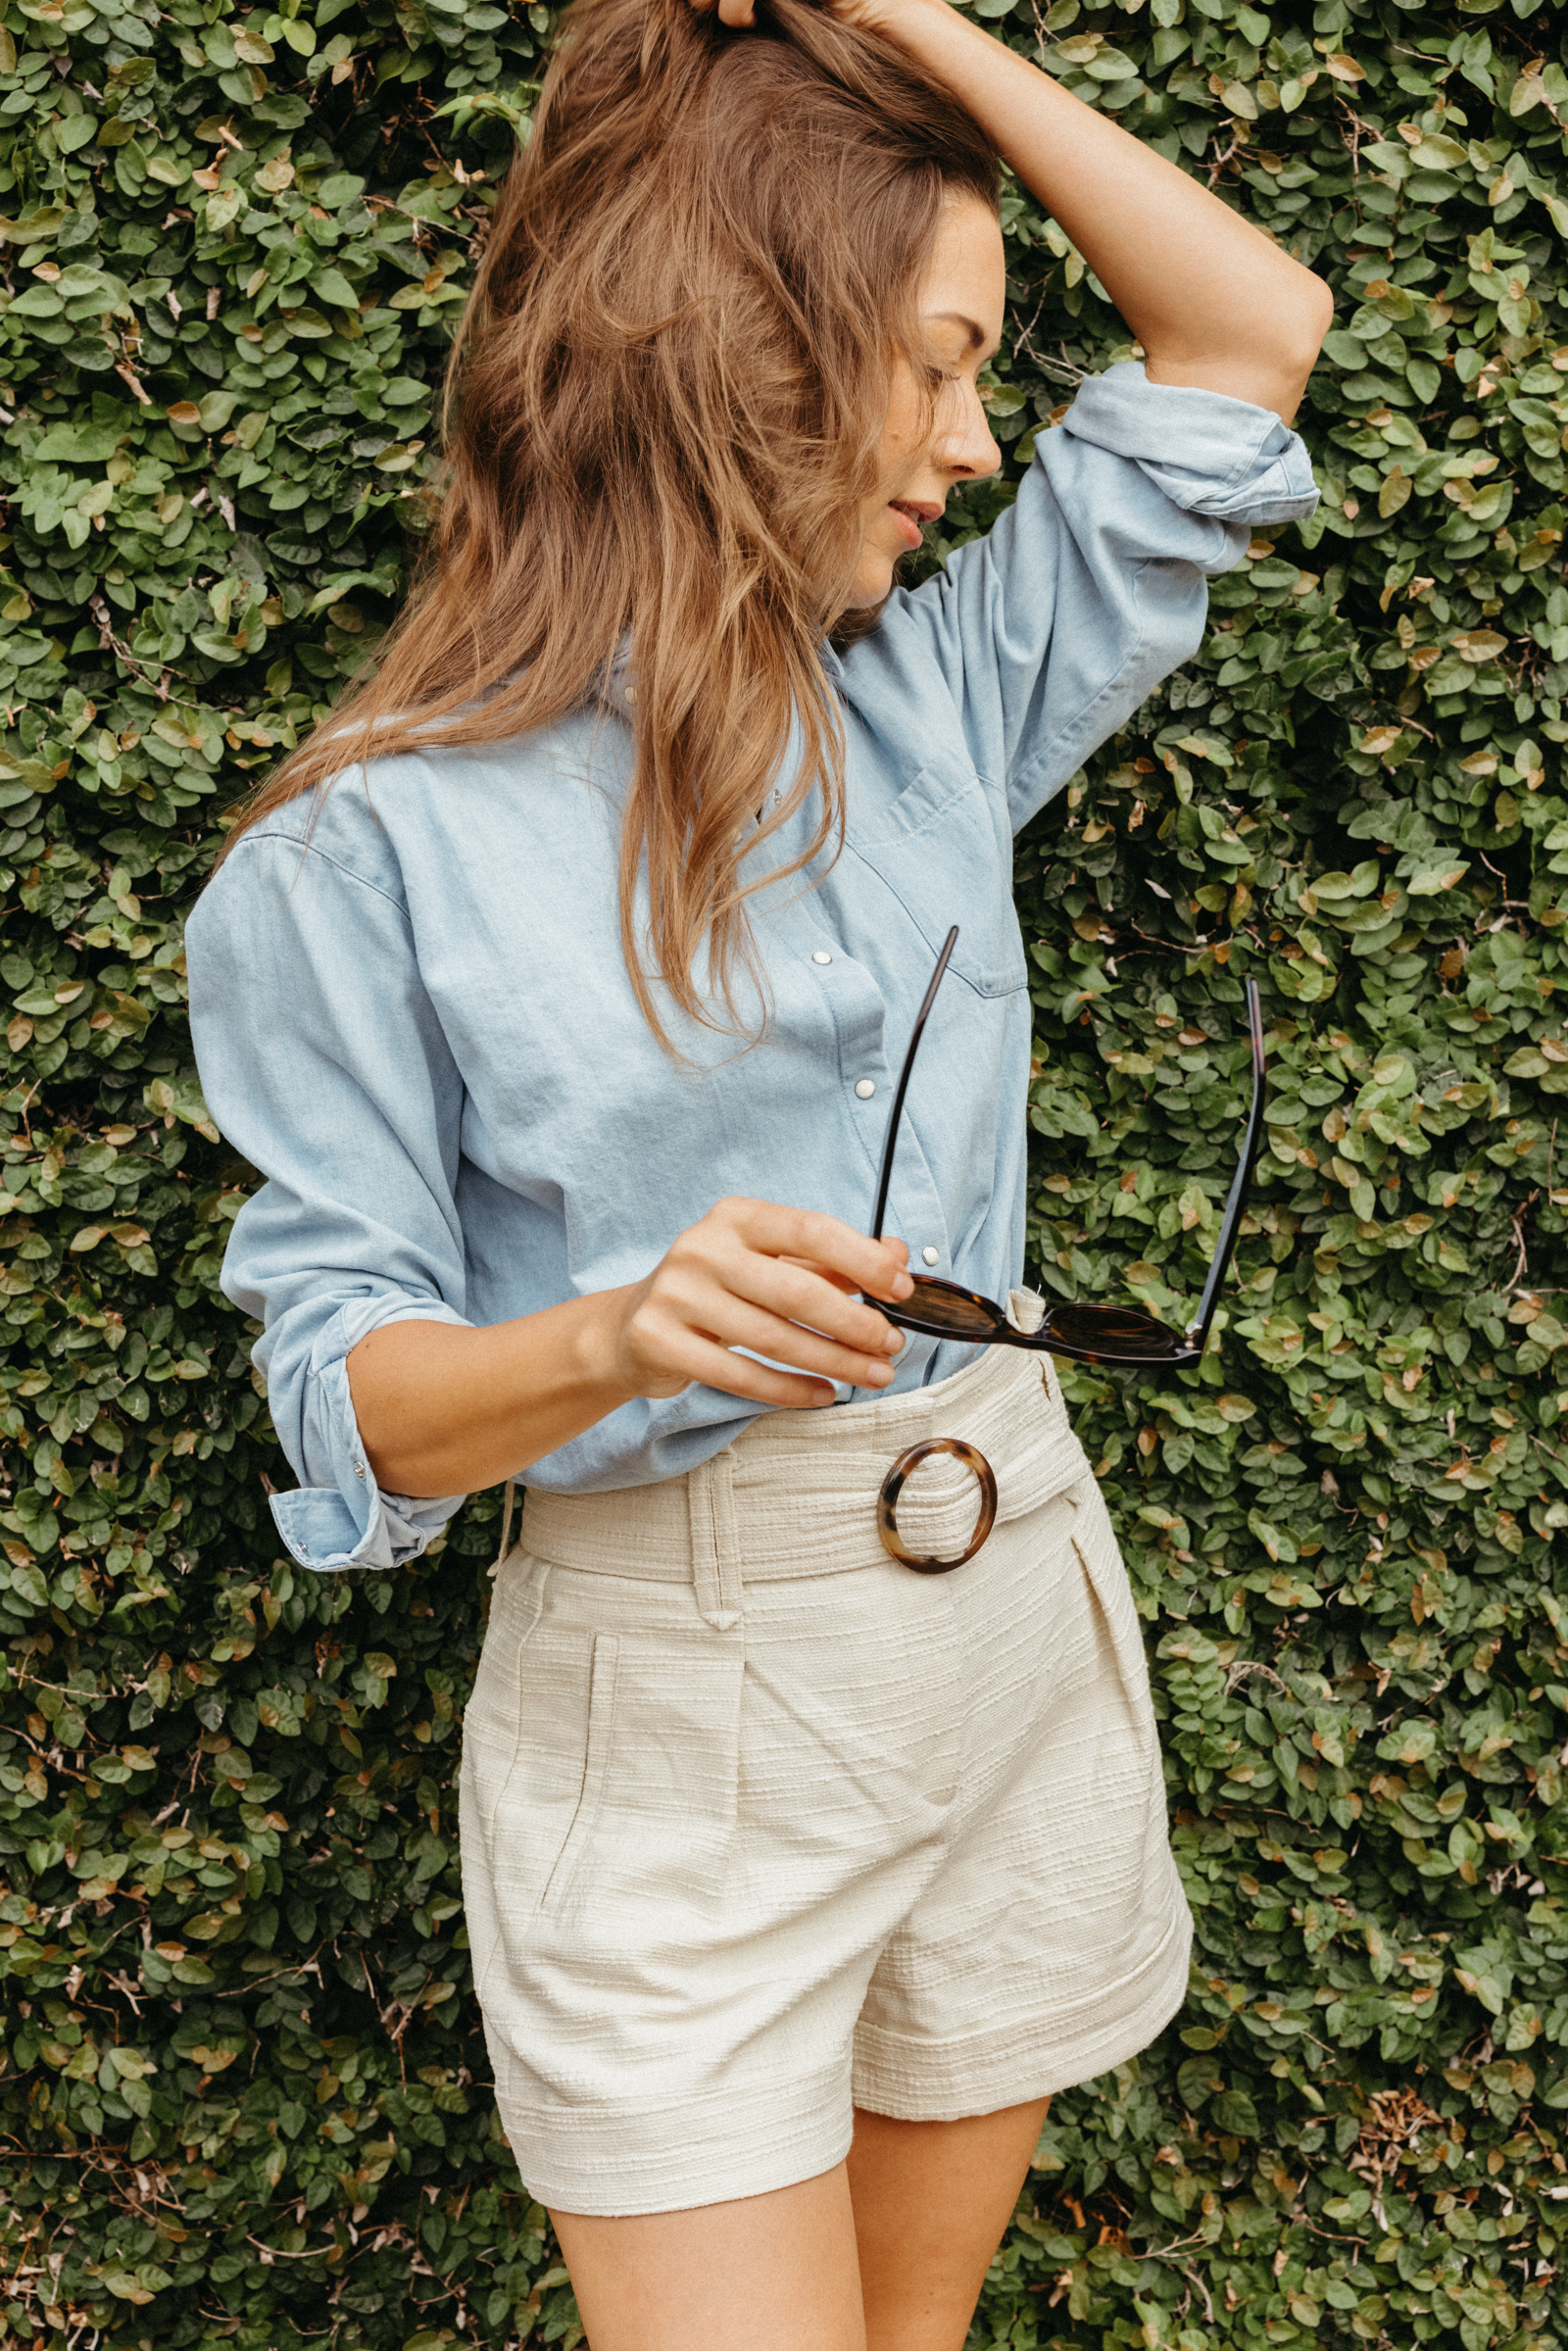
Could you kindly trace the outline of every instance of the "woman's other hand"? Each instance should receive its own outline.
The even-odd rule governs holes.
[[[895,1300],[911,1295],[906,1247],[900,1241],[873,1242],[834,1217],[747,1199],[726,1199],[681,1235],[646,1281],[604,1296],[612,1310],[603,1346],[627,1396],[669,1396],[697,1380],[770,1406],[817,1406],[832,1402],[832,1383],[880,1389],[890,1383],[902,1337],[859,1294]],[[763,1355],[796,1369],[782,1372],[749,1358]]]

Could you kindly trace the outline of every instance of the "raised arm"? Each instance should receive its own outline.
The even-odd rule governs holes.
[[[899,44],[925,73],[948,87],[1086,258],[1145,350],[1147,374],[1155,382],[1194,386],[1251,402],[1292,419],[1333,316],[1328,286],[1166,159],[1098,113],[943,0],[833,0],[833,14]],[[717,0],[720,21],[737,27],[753,23],[753,0]]]

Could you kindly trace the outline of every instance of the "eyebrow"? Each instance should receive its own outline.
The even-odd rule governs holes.
[[[981,325],[965,314],[946,310],[928,314],[931,318],[950,321],[957,324],[966,330],[970,349],[979,349],[986,344],[987,338]]]

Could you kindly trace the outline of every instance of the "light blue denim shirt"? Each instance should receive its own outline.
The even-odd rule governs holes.
[[[268,1179],[235,1220],[223,1290],[266,1327],[256,1351],[282,1445],[303,1483],[272,1505],[289,1551],[311,1569],[393,1566],[423,1549],[463,1497],[410,1498],[377,1491],[355,1422],[345,1358],[367,1333],[398,1318],[488,1325],[647,1275],[677,1234],[728,1194],[818,1208],[867,1230],[893,1081],[946,928],[961,928],[906,1103],[887,1228],[941,1274],[997,1298],[1021,1280],[1025,1222],[1025,1121],[1031,1028],[1026,960],[1010,895],[1011,836],[1200,641],[1209,575],[1238,561],[1252,527],[1308,514],[1316,501],[1304,448],[1268,411],[1201,390],[1153,386],[1129,363],[1084,384],[1060,428],[1044,432],[1013,507],[926,585],[893,594],[872,633],[828,664],[847,738],[845,849],[750,902],[770,1014],[759,1045],[671,1016],[677,1063],[649,1031],[624,972],[616,908],[617,833],[632,749],[622,672],[609,678],[602,700],[551,729],[501,745],[389,757],[273,813],[244,836],[201,899],[187,931],[193,1024],[205,1097],[223,1133]],[[565,1493],[630,1487],[685,1472],[735,1439],[758,1408],[697,1385],[670,1400],[634,1400],[528,1470],[529,1484]],[[910,1335],[897,1363],[896,1391],[946,1377],[973,1350]],[[758,850],[767,871],[809,835],[808,810]]]

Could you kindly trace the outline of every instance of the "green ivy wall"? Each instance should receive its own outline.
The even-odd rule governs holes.
[[[1219,1347],[1200,1377],[1071,1383],[1149,1627],[1180,1850],[1200,1927],[1191,2003],[1144,2059],[1058,2100],[971,2339],[980,2346],[1555,2345],[1568,2331],[1556,2257],[1568,2221],[1568,1630],[1563,1138],[1568,605],[1563,566],[1568,198],[1564,17],[1524,0],[1285,0],[1271,11],[1231,0],[975,0],[978,13],[1333,279],[1339,316],[1303,411],[1324,503],[1217,585],[1206,644],[1020,844],[1019,904],[1036,969],[1034,1261],[1063,1296],[1121,1286],[1177,1314],[1200,1283],[1244,1102],[1243,977],[1262,984],[1274,1065],[1268,1148]],[[253,1180],[207,1121],[185,1033],[180,924],[235,800],[317,719],[396,607],[433,449],[432,401],[497,182],[532,98],[552,15],[461,0],[296,0],[228,17],[220,0],[17,0],[0,9],[0,614],[4,1314],[0,1747],[1,2341],[45,2350],[397,2351],[582,2340],[564,2271],[495,2130],[459,1902],[454,1778],[499,1508],[476,1496],[436,1553],[402,1574],[314,1581],[278,1558],[264,1496],[282,1465],[218,1274],[227,1222]],[[1012,328],[990,402],[1011,481],[1078,380],[1129,348],[1092,270],[1016,190],[1006,200]],[[966,530],[1011,494],[1005,483],[968,501]]]

